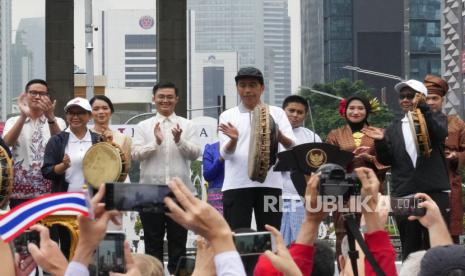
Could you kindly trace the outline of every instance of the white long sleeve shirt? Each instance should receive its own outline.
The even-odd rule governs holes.
[[[246,275],[244,267],[240,256],[237,251],[227,251],[214,256],[214,260],[216,271],[216,275],[221,276],[244,276]]]
[[[281,172],[274,172],[272,167],[271,167],[263,184],[250,180],[248,176],[248,158],[250,153],[249,149],[252,115],[251,111],[240,104],[240,105],[227,110],[221,114],[219,122],[225,124],[229,122],[237,128],[239,135],[236,147],[234,153],[226,153],[225,148],[231,138],[219,132],[220,146],[220,152],[225,160],[225,176],[222,191],[233,189],[250,188],[252,187],[283,188],[283,180]],[[285,112],[281,108],[273,106],[269,106],[270,113],[282,134],[295,142],[296,140],[290,124]]]
[[[173,177],[180,177],[190,190],[195,191],[190,179],[190,161],[196,160],[199,156],[201,152],[200,146],[196,144],[196,134],[194,124],[189,120],[178,116],[173,113],[168,118],[158,113],[153,117],[139,123],[135,128],[131,155],[133,159],[140,161],[140,183],[149,184],[168,184]],[[154,134],[155,125],[159,122],[163,135],[163,142],[159,145],[157,144]],[[180,141],[175,144],[171,130],[178,124],[182,130]]]
[[[304,127],[298,127],[293,129],[294,134],[296,138],[296,145],[304,144],[305,143],[322,142],[321,138],[316,134],[312,131]],[[290,172],[283,172],[284,184],[282,197],[285,199],[294,199],[300,197],[290,177]]]

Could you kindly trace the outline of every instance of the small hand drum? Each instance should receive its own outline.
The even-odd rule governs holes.
[[[261,104],[256,106],[252,112],[252,122],[251,124],[248,166],[248,172],[249,178],[253,181],[257,181],[261,183],[265,181],[269,169],[276,161],[276,155],[278,151],[278,128],[269,112],[269,105]]]
[[[127,176],[129,169],[128,158],[123,151],[117,144],[110,142],[99,142],[101,143],[94,144],[86,153],[83,160],[83,169],[84,177],[88,183],[97,190],[102,183],[111,182],[124,182]]]
[[[12,160],[8,155],[7,151],[2,147],[0,146],[0,167],[1,172],[0,177],[0,209],[4,207],[8,202],[12,192],[13,186],[13,175],[14,177],[13,168],[13,164]]]
[[[430,157],[431,152],[432,150],[427,125],[424,117],[419,108],[414,110],[408,112],[407,116],[409,124],[414,140],[416,149],[419,155],[426,157]]]

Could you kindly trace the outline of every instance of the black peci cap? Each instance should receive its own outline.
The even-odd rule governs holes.
[[[257,79],[262,85],[264,82],[264,80],[262,72],[258,69],[254,67],[243,67],[238,71],[236,76],[235,79],[236,83],[237,83],[239,79],[246,78],[253,78]]]

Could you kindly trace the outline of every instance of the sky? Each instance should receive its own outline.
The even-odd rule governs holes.
[[[291,84],[292,93],[296,93],[297,89],[300,84],[300,7],[300,0],[288,0],[289,14],[291,21]],[[21,18],[34,17],[45,17],[45,0],[12,0],[12,22],[13,34],[12,39],[14,39],[15,31]],[[75,20],[75,62],[80,68],[85,68],[84,18],[84,6],[85,0],[74,0],[75,6],[75,10],[74,14]],[[93,0],[93,10],[114,9],[154,9],[155,0],[133,0],[127,1],[105,0]],[[98,16],[95,11],[93,17],[96,23]],[[94,42],[95,38],[96,34],[94,32]]]

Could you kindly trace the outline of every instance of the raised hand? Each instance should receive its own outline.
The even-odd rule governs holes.
[[[357,147],[352,153],[357,156],[358,155],[363,153],[367,153],[369,152],[371,148],[367,146],[359,146],[361,147]]]
[[[55,119],[54,111],[56,106],[56,100],[55,100],[52,102],[48,96],[41,96],[38,101],[38,105],[40,109],[44,112],[44,114],[49,121],[51,121]]]
[[[282,273],[287,276],[301,276],[302,274],[297,265],[294,261],[287,248],[285,245],[283,238],[280,232],[274,227],[269,225],[265,225],[265,228],[272,233],[275,238],[277,251],[275,253],[268,250],[264,252],[265,254],[276,269]]]
[[[30,115],[30,108],[27,102],[27,93],[23,92],[25,93],[21,93],[18,99],[18,106],[20,110],[21,115],[26,116],[24,117],[29,117]]]
[[[102,134],[103,141],[108,142],[112,142],[113,140],[113,132],[109,129],[107,129],[103,131]]]
[[[68,261],[61,251],[57,243],[50,238],[49,232],[48,228],[42,225],[36,224],[29,229],[39,232],[40,236],[40,247],[37,247],[35,244],[31,243],[28,244],[28,249],[31,255],[37,264],[42,267],[44,271],[48,272],[54,275],[63,275],[68,265]]]
[[[175,128],[172,128],[172,132],[173,138],[175,143],[179,143],[181,137],[182,131],[182,130],[179,125],[178,123]]]
[[[163,141],[163,135],[159,121],[155,126],[154,131],[154,135],[156,139],[156,142],[159,146]]]
[[[457,160],[458,158],[456,151],[447,151],[445,152],[446,156],[445,155],[446,159],[453,160]]]
[[[374,211],[378,203],[378,195],[380,183],[376,175],[372,169],[363,167],[354,169],[357,175],[362,184],[361,193],[362,198],[370,197],[368,204],[370,208]],[[368,211],[370,210],[365,210]]]
[[[195,263],[195,267],[192,276],[216,276],[216,269],[214,263],[214,254],[213,250],[207,241],[201,236],[197,236],[196,243],[197,247]]]
[[[369,137],[375,140],[382,140],[384,137],[384,130],[380,128],[372,127],[368,127],[364,128],[360,131]]]
[[[227,136],[232,140],[237,140],[238,138],[239,133],[237,129],[234,125],[229,122],[227,124],[223,124],[223,123],[218,126],[218,130],[220,131]]]
[[[168,184],[174,194],[179,204],[175,203],[173,199],[165,197],[164,201],[170,212],[165,214],[185,228],[193,231],[197,234],[203,236],[211,245],[216,254],[227,251],[236,250],[233,242],[231,229],[223,217],[219,212],[206,202],[202,201],[194,196],[191,191],[190,192],[180,178],[175,178]]]
[[[428,195],[423,193],[417,193],[414,198],[420,198],[425,200],[417,205],[420,207],[426,208],[426,214],[423,216],[409,216],[408,219],[411,220],[418,220],[422,225],[428,229],[431,247],[439,246],[448,245],[452,244],[452,239],[448,230],[445,222],[442,216],[439,208],[432,198]]]

